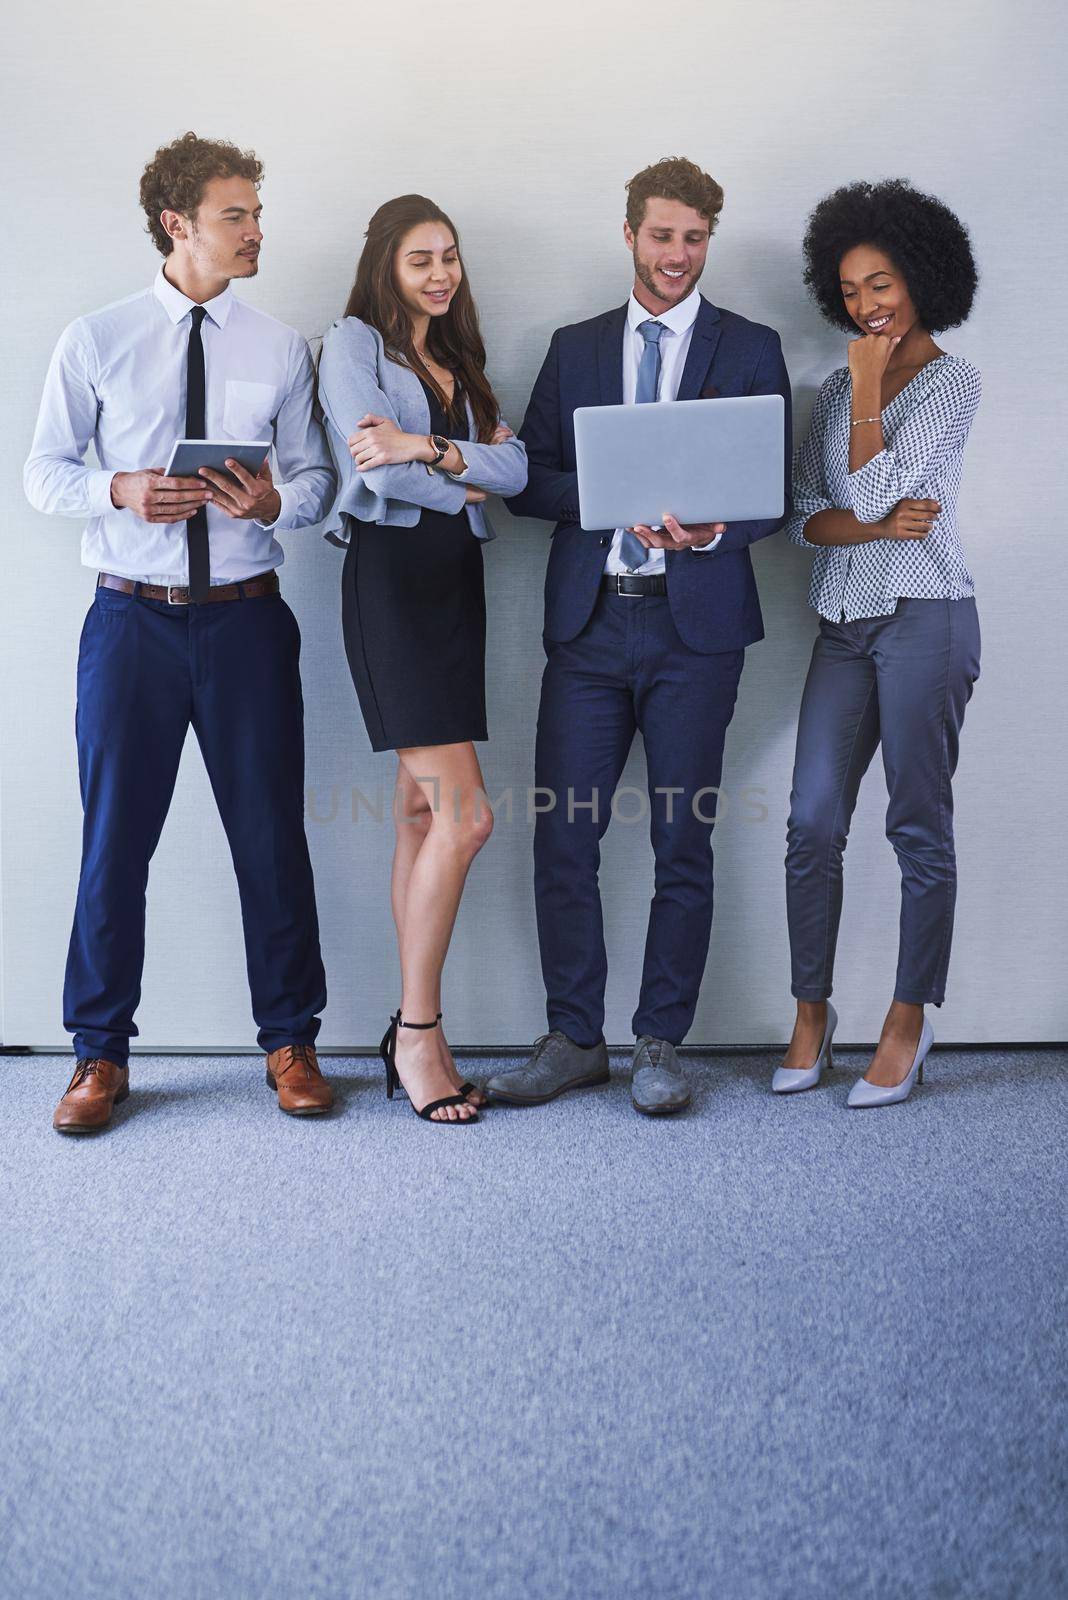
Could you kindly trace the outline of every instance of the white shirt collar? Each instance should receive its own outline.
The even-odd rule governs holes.
[[[195,303],[168,281],[161,266],[153,285],[154,292],[172,321],[176,325],[189,314]],[[220,294],[204,304],[204,311],[218,327],[224,327],[235,300],[229,283]]]
[[[669,331],[677,335],[686,332],[696,320],[700,306],[700,293],[696,285],[688,296],[669,310],[654,315],[639,303],[632,292],[629,298],[627,320],[631,330],[636,331],[640,324],[648,320],[655,320],[665,325]]]

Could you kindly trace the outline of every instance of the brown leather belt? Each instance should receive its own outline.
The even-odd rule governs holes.
[[[158,585],[131,580],[101,571],[98,575],[97,585],[137,597],[166,602],[173,605],[186,605],[191,604],[188,587]],[[272,571],[261,576],[235,583],[211,587],[206,598],[208,603],[254,598],[279,593],[279,580],[276,572]]]

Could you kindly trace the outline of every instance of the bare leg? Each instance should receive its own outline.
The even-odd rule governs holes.
[[[814,1002],[797,1000],[797,1014],[790,1044],[782,1063],[783,1067],[795,1070],[807,1070],[813,1066],[820,1051],[827,1022],[827,1001]]]
[[[413,868],[429,832],[433,814],[430,803],[419,784],[415,782],[403,761],[399,759],[394,801],[394,815],[396,838],[391,881],[391,901],[398,942],[398,952],[402,947],[407,908],[408,888]],[[459,1090],[462,1080],[446,1041],[443,1028],[439,1027],[433,1035],[428,1035],[428,1042],[437,1041],[442,1062],[455,1090]],[[487,1097],[478,1090],[467,1095],[471,1104],[479,1108],[486,1103]],[[432,1015],[442,1010],[440,986]],[[430,1020],[429,1016],[413,1020]]]
[[[923,1007],[894,1000],[885,1018],[880,1039],[874,1055],[864,1076],[868,1082],[880,1086],[895,1086],[904,1081],[912,1065],[920,1039],[924,1014]]]
[[[420,789],[431,820],[409,866],[402,846],[400,871],[395,860],[394,880],[407,878],[398,924],[402,977],[402,1017],[413,1022],[431,1022],[440,1008],[441,975],[466,877],[474,857],[491,834],[493,821],[484,793],[482,775],[472,744],[468,743],[407,749],[398,752],[406,779]],[[446,1065],[439,1031],[398,1030],[396,1061],[400,1079],[416,1107],[456,1091],[459,1081]],[[433,1114],[436,1120],[468,1120],[475,1108],[465,1104],[442,1108]]]
[[[392,912],[400,948],[404,922],[408,885],[412,869],[429,831],[432,815],[430,805],[418,784],[413,781],[402,761],[398,760],[398,769],[393,804],[396,839],[392,866],[391,893]]]

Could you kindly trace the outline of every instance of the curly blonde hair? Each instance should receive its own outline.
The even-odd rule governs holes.
[[[662,159],[638,173],[628,182],[626,218],[631,230],[636,233],[644,218],[647,200],[654,197],[678,201],[696,211],[708,221],[710,235],[714,230],[725,199],[723,189],[716,181],[693,162],[683,157],[670,157]]]
[[[160,222],[163,210],[173,210],[189,218],[195,215],[207,185],[214,178],[240,177],[248,179],[258,188],[263,178],[263,165],[251,150],[242,151],[232,143],[202,139],[193,132],[187,132],[167,145],[159,148],[143,172],[140,183],[140,202],[147,218],[147,230],[160,253],[166,257],[173,251],[173,243]]]

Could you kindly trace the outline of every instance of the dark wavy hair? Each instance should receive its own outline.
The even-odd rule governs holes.
[[[626,217],[631,230],[636,233],[644,219],[647,202],[651,197],[678,201],[696,211],[708,221],[710,235],[714,230],[724,202],[724,191],[716,181],[693,162],[683,157],[667,157],[660,160],[633,176],[626,185],[627,197]]]
[[[962,324],[971,310],[979,278],[966,227],[942,201],[916,190],[904,179],[888,179],[877,183],[855,182],[839,188],[820,200],[809,217],[803,244],[804,281],[823,316],[834,326],[853,332],[857,328],[843,301],[839,266],[845,254],[859,243],[873,245],[890,257],[903,275],[920,323],[930,334]]]
[[[162,210],[173,210],[191,218],[195,216],[207,185],[213,178],[244,177],[258,188],[263,178],[263,165],[251,150],[242,151],[232,143],[202,139],[193,132],[187,132],[168,145],[159,148],[144,170],[140,182],[140,202],[146,214],[147,229],[160,253],[166,256],[173,252],[173,243],[160,221]]]
[[[411,229],[425,222],[438,222],[450,231],[463,267],[458,234],[449,217],[433,202],[422,195],[410,194],[387,201],[371,217],[344,316],[356,316],[379,331],[389,358],[415,371],[432,388],[447,415],[451,407],[440,386],[418,358],[414,346],[411,318],[394,281],[394,260],[401,241]],[[485,372],[486,353],[476,309],[465,269],[445,315],[430,318],[426,347],[435,360],[455,374],[454,404],[462,392],[470,402],[479,441],[488,442],[498,422],[499,408]]]

